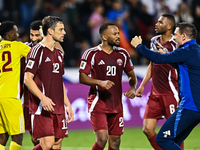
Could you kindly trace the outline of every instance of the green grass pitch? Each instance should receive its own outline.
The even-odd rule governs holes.
[[[69,128],[69,137],[64,139],[62,145],[62,150],[90,150],[93,145],[95,141],[95,135],[92,130],[70,130]],[[142,130],[141,126],[140,128],[125,128],[124,133],[124,135],[122,135],[121,140],[120,150],[153,150],[145,136],[142,131]],[[200,126],[197,126],[185,141],[185,150],[200,150]],[[30,150],[33,148],[33,144],[31,142],[29,133],[25,133],[24,136],[23,141],[23,145],[22,149],[25,150]],[[7,144],[6,149],[7,150],[9,149],[10,138]],[[156,131],[160,130],[156,127]],[[105,149],[106,150],[107,148],[107,144]]]

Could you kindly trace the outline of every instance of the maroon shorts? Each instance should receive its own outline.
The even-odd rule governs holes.
[[[50,136],[54,136],[55,138],[59,138],[68,137],[68,133],[67,122],[65,116],[65,114],[54,114],[50,113],[47,115],[32,115],[33,119],[33,135],[35,139],[37,139],[43,137]]]
[[[175,95],[150,95],[146,106],[145,108],[144,119],[148,118],[148,119],[152,118],[153,119],[161,119],[164,115],[167,120],[171,115],[177,109],[177,105],[178,103],[174,96]]]
[[[106,129],[104,130],[108,130],[109,135],[122,135],[124,130],[124,123],[123,116],[123,112],[119,113],[110,113],[96,112],[92,112],[90,118],[93,128],[93,129],[95,132],[99,130]]]
[[[32,131],[31,124],[31,115],[29,113],[29,108],[24,106],[24,110],[23,108],[24,114],[25,126],[25,130]]]

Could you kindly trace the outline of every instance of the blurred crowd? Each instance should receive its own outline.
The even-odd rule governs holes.
[[[7,20],[12,20],[17,24],[19,29],[20,39],[23,42],[29,41],[29,31],[30,23],[35,20],[42,20],[44,16],[51,15],[59,16],[63,19],[67,33],[63,43],[61,43],[65,51],[65,67],[78,67],[80,58],[83,52],[89,48],[98,45],[101,41],[98,30],[101,25],[106,22],[112,22],[116,24],[120,31],[121,42],[120,46],[124,48],[129,52],[134,65],[145,65],[149,62],[139,54],[130,44],[130,39],[136,35],[141,35],[143,39],[143,43],[149,48],[151,38],[155,35],[154,28],[156,22],[159,16],[164,13],[169,13],[174,15],[177,23],[184,21],[192,23],[196,26],[198,32],[197,42],[200,43],[200,0],[0,0],[0,22]]]

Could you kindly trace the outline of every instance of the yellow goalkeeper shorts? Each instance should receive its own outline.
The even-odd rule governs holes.
[[[7,98],[5,99],[0,99],[0,134],[8,132],[9,135],[15,135],[26,132],[25,131],[24,120],[24,118],[22,104],[20,100],[20,99]]]

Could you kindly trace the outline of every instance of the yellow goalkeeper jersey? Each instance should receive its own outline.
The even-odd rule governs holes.
[[[21,68],[20,61],[22,56],[26,57],[30,49],[30,47],[23,43],[18,41],[10,41],[2,40],[0,43],[0,99],[5,98],[14,98],[19,99],[20,97],[20,66]]]

